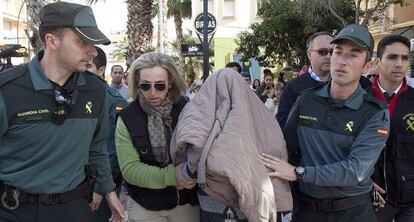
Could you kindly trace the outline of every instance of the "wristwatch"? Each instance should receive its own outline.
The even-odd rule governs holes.
[[[306,169],[304,167],[300,166],[299,166],[295,168],[295,174],[297,178],[297,181],[301,182],[302,180],[303,182],[303,179],[306,173]]]

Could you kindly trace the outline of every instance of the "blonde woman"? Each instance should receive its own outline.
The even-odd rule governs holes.
[[[195,186],[196,181],[189,181],[181,184],[177,184],[174,167],[169,152],[169,145],[172,133],[176,125],[178,117],[186,102],[183,96],[186,90],[185,80],[180,75],[171,57],[165,54],[154,52],[141,55],[130,67],[128,79],[130,94],[134,100],[121,113],[117,123],[116,136],[116,142],[118,158],[121,171],[125,180],[129,196],[127,203],[128,220],[132,222],[138,221],[165,222],[199,222],[199,211]]]

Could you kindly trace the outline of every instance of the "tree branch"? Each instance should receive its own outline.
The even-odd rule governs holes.
[[[359,24],[360,11],[360,7],[361,3],[362,0],[356,0],[355,3],[355,23]]]
[[[389,4],[384,4],[385,7],[381,7],[380,9],[381,3],[385,0],[377,0],[376,3],[376,4],[373,8],[369,9],[367,8],[365,12],[365,15],[362,21],[361,20],[361,25],[362,25],[366,26],[368,23],[370,19],[371,19],[375,12],[380,12],[386,9],[387,8]],[[368,1],[369,3],[369,0],[365,0]]]
[[[343,26],[346,26],[347,24],[346,20],[342,17],[333,9],[332,4],[332,0],[328,0],[327,3],[328,1],[328,9],[334,16],[335,17],[340,21]]]

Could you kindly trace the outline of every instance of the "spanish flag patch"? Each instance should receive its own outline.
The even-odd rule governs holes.
[[[377,134],[381,136],[388,136],[388,134],[389,134],[387,129],[383,128],[380,128],[377,130]]]
[[[115,109],[118,113],[120,111],[124,108],[120,106],[116,106]]]

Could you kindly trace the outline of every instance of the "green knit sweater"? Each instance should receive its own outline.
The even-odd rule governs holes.
[[[116,148],[117,152],[119,165],[123,176],[126,181],[131,184],[140,187],[144,188],[157,189],[162,189],[168,186],[175,186],[177,185],[174,168],[173,164],[169,164],[167,167],[163,168],[146,164],[141,162],[138,151],[133,145],[130,134],[124,123],[121,118],[118,118],[115,135]]]

